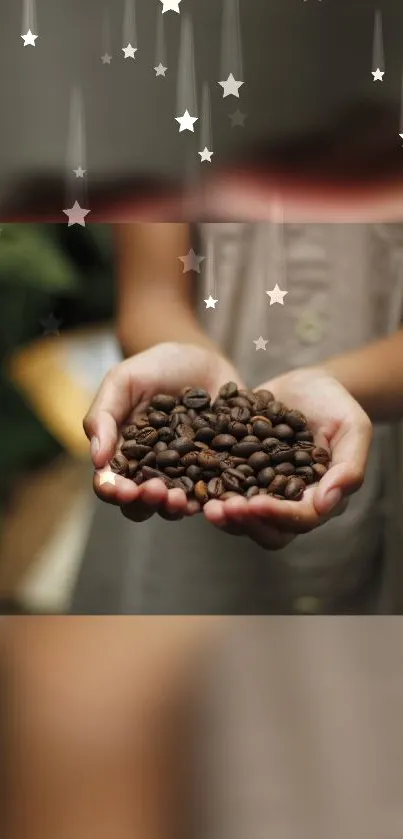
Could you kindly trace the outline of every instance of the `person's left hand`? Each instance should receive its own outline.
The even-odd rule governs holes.
[[[248,500],[242,496],[224,501],[212,500],[205,505],[204,513],[209,521],[220,529],[235,535],[246,535],[262,547],[271,550],[278,550],[284,547],[299,534],[308,532],[345,511],[349,496],[363,484],[367,458],[372,436],[372,425],[370,419],[357,402],[341,384],[323,368],[307,368],[291,372],[259,386],[272,392],[277,399],[291,408],[300,410],[306,417],[315,439],[315,445],[329,449],[331,456],[331,467],[318,484],[307,487],[301,501],[281,501],[270,496],[260,495]]]

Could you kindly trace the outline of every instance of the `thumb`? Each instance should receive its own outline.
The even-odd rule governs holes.
[[[320,515],[326,515],[334,509],[342,498],[356,492],[361,486],[364,480],[366,466],[372,435],[372,425],[365,412],[361,411],[359,415],[355,415],[352,421],[342,427],[331,442],[332,452],[332,462],[329,470],[321,480],[317,488],[313,499],[315,508]]]
[[[131,369],[127,362],[123,362],[111,369],[104,379],[90,408],[83,422],[84,431],[91,444],[91,455],[95,468],[102,468],[113,456],[115,452],[118,438],[118,430],[121,424],[126,420],[141,397],[141,386],[137,387],[134,381]]]

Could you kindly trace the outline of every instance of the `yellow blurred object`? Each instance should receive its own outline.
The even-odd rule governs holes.
[[[83,430],[82,421],[103,378],[111,367],[121,359],[120,351],[112,329],[97,328],[76,331],[64,334],[48,336],[21,350],[10,360],[8,370],[11,379],[42,423],[72,456],[85,460],[89,460],[89,445]]]

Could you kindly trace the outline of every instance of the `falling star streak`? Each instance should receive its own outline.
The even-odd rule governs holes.
[[[243,66],[240,19],[239,0],[223,0],[222,34],[221,37],[221,53],[220,80],[226,80],[231,73],[238,81],[243,81]]]
[[[110,64],[111,58],[112,58],[111,51],[110,23],[108,12],[105,10],[102,23],[102,54],[101,59],[103,64]]]
[[[24,46],[30,45],[31,46],[35,46],[38,35],[37,32],[36,11],[35,0],[23,0],[22,21],[22,32],[21,37],[24,42]]]
[[[167,68],[167,52],[165,35],[164,26],[164,17],[161,13],[160,9],[157,9],[156,41],[155,66],[163,65],[162,66]]]
[[[182,15],[178,65],[177,90],[177,108],[176,119],[181,118],[187,113],[189,114],[191,119],[197,119],[197,105],[195,71],[195,65],[192,22],[189,14]],[[194,131],[194,123],[191,129],[189,119],[182,124],[189,130]],[[185,130],[181,126],[180,130]]]
[[[67,151],[67,183],[66,206],[72,207],[76,199],[82,207],[88,206],[87,202],[86,175],[86,150],[84,106],[82,92],[77,86],[71,92],[68,138]]]
[[[136,57],[132,54],[137,52],[137,36],[136,21],[135,0],[125,0],[124,10],[123,31],[123,49],[126,50],[125,57]],[[129,46],[132,50],[127,51]]]
[[[402,72],[401,89],[401,94],[400,115],[400,132],[399,136],[403,141],[403,74]]]
[[[204,81],[202,92],[201,124],[200,129],[200,148],[199,153],[202,162],[206,160],[210,162],[213,147],[212,142],[212,131],[211,110],[210,93],[208,83]]]
[[[385,70],[383,39],[382,26],[382,18],[381,13],[378,9],[375,14],[375,16],[373,50],[373,65],[372,70],[373,72],[380,71],[377,78],[382,81]]]

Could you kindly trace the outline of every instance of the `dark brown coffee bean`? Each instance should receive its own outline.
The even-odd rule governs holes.
[[[134,419],[134,423],[137,427],[138,431],[139,430],[149,425],[149,421],[148,416],[146,412],[142,412],[142,413],[137,414]]]
[[[194,490],[194,494],[196,499],[199,503],[203,504],[208,501],[209,497],[207,489],[207,484],[203,481],[198,481],[195,485]]]
[[[138,471],[139,467],[139,461],[134,459],[128,461],[128,475],[130,478],[134,478],[134,477]]]
[[[140,485],[146,480],[144,476],[143,475],[142,470],[139,470],[132,479],[133,481],[136,485]]]
[[[203,471],[199,466],[195,465],[190,465],[186,470],[186,475],[195,483],[202,479],[203,475]]]
[[[290,477],[285,488],[284,493],[285,498],[289,500],[300,500],[304,493],[305,489],[305,485],[302,479],[295,477]]]
[[[193,390],[193,387],[189,385],[184,387],[179,391],[178,398],[178,403],[183,401],[183,397],[192,390]]]
[[[270,438],[266,438],[261,444],[261,449],[268,454],[272,454],[272,451],[276,450],[279,444],[279,442],[277,438],[271,437]]]
[[[136,443],[146,445],[151,447],[158,442],[159,438],[158,431],[154,428],[149,426],[139,431],[136,437]]]
[[[275,466],[274,469],[276,474],[284,475],[287,477],[291,476],[295,474],[295,467],[292,463],[288,462],[284,462]]]
[[[158,467],[163,468],[167,466],[174,466],[179,463],[180,457],[179,453],[175,450],[171,449],[166,449],[168,450],[158,453],[157,454],[156,459]]]
[[[312,452],[313,448],[315,447],[313,443],[308,441],[302,441],[298,440],[292,444],[294,450],[298,450]]]
[[[222,411],[226,410],[227,406],[225,399],[218,397],[211,406],[213,411],[218,414]]]
[[[263,469],[270,465],[271,458],[269,454],[259,451],[251,455],[248,460],[248,464],[255,472],[259,472]]]
[[[281,496],[283,495],[289,479],[285,476],[280,475],[276,475],[268,487],[268,492],[277,494]]]
[[[245,494],[247,498],[251,498],[257,495],[259,495],[259,487],[255,485],[248,488]]]
[[[208,450],[210,450],[209,444],[201,442],[202,441],[194,441],[194,449],[200,452]]]
[[[210,498],[219,498],[223,494],[225,490],[223,480],[219,477],[215,477],[208,482],[207,488],[208,494]]]
[[[137,443],[134,439],[123,443],[121,449],[122,454],[129,459],[135,459],[140,460],[153,449],[149,446]]]
[[[254,470],[250,465],[246,464],[237,467],[238,470],[243,474],[245,478],[252,477],[255,475]]]
[[[251,421],[253,429],[253,434],[261,441],[272,436],[272,431],[273,427],[270,420],[258,417],[258,419],[254,417]]]
[[[292,428],[284,423],[279,423],[272,429],[273,436],[277,437],[280,440],[290,440],[294,439],[294,432]]]
[[[206,469],[220,469],[220,460],[216,453],[211,450],[201,451],[198,458],[198,464],[201,468]]]
[[[195,432],[191,426],[187,424],[181,423],[176,427],[175,432],[176,436],[180,438],[186,438],[192,441],[195,437]]]
[[[230,415],[220,412],[216,417],[216,421],[214,425],[215,430],[217,434],[227,433],[229,429],[230,419]]]
[[[244,424],[236,421],[230,420],[227,426],[228,433],[235,437],[238,441],[248,434],[248,427]]]
[[[174,439],[168,446],[168,450],[172,450],[179,453],[181,457],[194,450],[194,444],[192,440],[186,437]]]
[[[248,389],[243,389],[238,391],[238,396],[243,398],[247,400],[247,401],[250,406],[254,405],[254,404],[256,400],[256,396],[254,392],[252,390]]]
[[[260,389],[256,391],[254,391],[255,399],[259,399],[263,404],[265,408],[269,403],[270,402],[274,401],[274,395],[269,391],[264,389]]]
[[[162,481],[168,489],[174,488],[174,484],[173,480],[168,477],[161,471],[154,468],[148,466],[144,466],[141,473],[143,478],[145,481],[150,480],[156,478]]]
[[[154,451],[151,451],[146,454],[144,458],[141,459],[139,463],[139,467],[141,468],[144,466],[149,466],[153,467],[156,463],[156,459],[157,455]]]
[[[168,466],[164,467],[164,473],[169,477],[173,479],[181,477],[185,475],[185,468],[179,465],[177,466]]]
[[[295,471],[295,475],[301,478],[308,485],[313,483],[315,479],[315,474],[311,466],[305,466],[301,467],[297,467]]]
[[[212,411],[202,411],[199,416],[205,420],[205,424],[214,428],[216,425],[217,418],[216,414]]]
[[[168,414],[173,411],[176,405],[176,399],[170,395],[160,394],[156,394],[150,401],[150,405],[153,409],[157,411],[161,411]]]
[[[192,421],[192,425],[194,421],[199,416],[197,412],[194,408],[191,408],[187,410],[187,414],[190,420],[191,419]]]
[[[215,450],[221,451],[225,451],[231,449],[237,442],[236,438],[231,435],[225,434],[221,434],[214,437],[211,443],[211,448]]]
[[[228,382],[221,387],[219,391],[219,398],[224,400],[238,396],[238,385],[234,382]]]
[[[325,464],[319,463],[316,463],[312,464],[312,469],[314,473],[315,477],[315,480],[320,480],[325,475],[327,471],[327,467]]]
[[[266,467],[257,474],[257,480],[260,486],[268,487],[275,478],[275,470],[271,467]]]
[[[272,450],[271,455],[271,464],[276,465],[283,462],[288,462],[293,463],[294,459],[294,452],[292,448],[285,443],[279,441],[277,448]]]
[[[127,458],[122,454],[117,453],[110,462],[110,469],[116,474],[123,476],[129,474],[129,462]]]
[[[183,398],[183,404],[188,408],[193,408],[197,410],[202,410],[207,408],[210,404],[210,395],[204,389],[200,388],[193,388],[185,394]]]
[[[252,487],[257,485],[257,479],[254,477],[249,477],[245,478],[243,486],[244,489]]]
[[[194,487],[194,482],[188,477],[184,476],[175,480],[175,487],[181,489],[185,492],[186,496],[189,497],[192,495]]]
[[[247,406],[235,406],[237,407],[232,407],[230,413],[230,417],[234,422],[245,423],[249,422],[251,414],[250,413],[250,408]]]
[[[267,492],[267,494],[276,499],[281,501],[285,501],[286,500],[283,495],[281,495],[275,492]]]
[[[285,414],[284,419],[285,423],[291,427],[294,431],[299,432],[306,430],[307,422],[306,417],[300,412],[296,410],[287,410]]]
[[[225,491],[224,494],[220,496],[220,500],[223,501],[229,500],[231,498],[235,497],[239,497],[239,494],[233,491]]]
[[[205,426],[199,429],[198,429],[195,435],[195,441],[201,441],[207,443],[211,443],[214,438],[216,434],[215,430],[208,426]]]
[[[198,460],[199,452],[195,450],[187,453],[181,457],[180,464],[186,468],[193,466],[198,464]]]
[[[192,424],[190,419],[188,419],[188,414],[181,413],[171,414],[170,424],[170,428],[175,432],[179,426]]]
[[[242,488],[244,484],[245,479],[242,473],[238,473],[236,469],[228,469],[222,473],[221,478],[223,483],[227,490],[235,492],[242,492]]]
[[[204,469],[202,479],[207,483],[214,478],[219,477],[220,472],[216,469]]]
[[[296,441],[313,442],[314,438],[314,437],[311,431],[305,430],[306,431],[296,432],[295,437]]]
[[[248,410],[250,415],[251,409],[251,405],[248,399],[244,397],[239,396],[234,398],[228,399],[227,403],[231,410],[234,408],[242,408]]]
[[[265,416],[266,416],[274,423],[279,423],[283,422],[286,411],[285,407],[280,401],[274,400],[268,404],[264,411]]]
[[[178,414],[183,414],[187,416],[188,414],[188,410],[185,405],[184,406],[181,402],[176,404],[175,408],[170,412],[171,416],[175,416]]]
[[[174,439],[174,433],[168,426],[164,426],[158,430],[158,434],[159,440],[168,444]]]
[[[311,464],[311,457],[310,452],[300,449],[294,449],[294,463],[298,466],[307,466]]]
[[[330,456],[329,452],[325,449],[321,447],[317,447],[313,449],[311,456],[314,463],[318,463],[326,465],[330,462]]]
[[[154,446],[153,449],[155,453],[157,453],[166,450],[168,447],[167,443],[166,443],[162,441],[158,441]]]
[[[157,429],[161,428],[167,425],[169,421],[168,415],[166,413],[159,411],[160,412],[154,411],[149,414],[148,418],[150,426],[151,426]]]
[[[248,458],[254,453],[259,451],[260,447],[259,442],[252,442],[244,439],[232,447],[231,452],[232,455],[237,456],[244,458]]]
[[[139,432],[138,426],[134,424],[130,424],[128,425],[123,427],[121,432],[124,440],[127,441],[135,439],[137,435]]]
[[[201,416],[197,415],[195,419],[192,420],[192,427],[196,433],[199,430],[204,428],[209,425],[208,424],[205,419]]]

